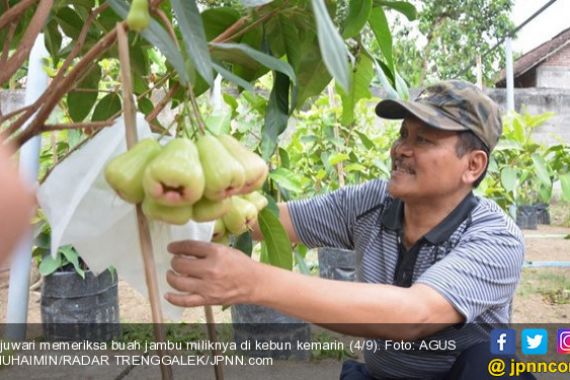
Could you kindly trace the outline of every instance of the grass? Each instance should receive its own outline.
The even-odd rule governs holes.
[[[520,284],[517,290],[517,296],[525,298],[533,294],[542,294],[545,303],[552,305],[570,304],[570,270],[566,269],[544,268],[538,268],[536,269],[524,269],[522,273]]]

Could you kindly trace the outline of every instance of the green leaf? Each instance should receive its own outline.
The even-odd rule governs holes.
[[[189,83],[189,79],[183,57],[169,35],[158,22],[151,18],[150,25],[140,33],[146,40],[161,51],[177,72],[181,82],[185,85]],[[107,0],[108,3],[118,15],[126,19],[130,7],[122,0]]]
[[[356,133],[359,137],[362,143],[365,147],[367,149],[372,150],[370,149],[375,149],[375,145],[373,141],[368,138],[364,133],[357,131],[355,131]]]
[[[253,246],[252,238],[251,236],[251,232],[249,231],[238,236],[233,246],[234,248],[238,249],[244,253],[248,256],[251,257]]]
[[[353,164],[346,165],[344,168],[345,172],[349,173],[350,172],[356,171],[358,172],[365,173],[367,172],[367,168],[363,165],[356,163],[351,163]]]
[[[242,78],[234,74],[230,71],[215,63],[212,63],[213,68],[225,79],[241,87],[250,92],[254,93],[255,91],[251,84]]]
[[[310,275],[310,271],[305,261],[303,256],[296,249],[294,250],[293,250],[295,261],[298,266],[301,273],[306,275]]]
[[[500,139],[497,145],[494,150],[496,151],[509,150],[513,149],[518,150],[522,150],[524,149],[520,143],[516,141],[507,139]]]
[[[78,275],[80,275],[84,280],[85,278],[85,274],[84,270],[80,267],[79,258],[77,251],[70,245],[65,245],[67,246],[62,246],[59,250],[67,260],[69,262],[74,266],[74,268]]]
[[[49,232],[42,232],[34,239],[34,244],[36,247],[44,249],[49,250],[51,245],[51,237]]]
[[[267,245],[263,240],[260,245],[260,255],[259,260],[261,263],[271,265],[269,261],[267,249]]]
[[[335,153],[328,158],[328,161],[330,165],[335,165],[341,162],[343,162],[349,159],[349,155],[345,153]]]
[[[324,62],[328,70],[338,83],[345,91],[349,91],[350,87],[350,69],[348,61],[348,50],[343,40],[339,34],[330,17],[326,6],[324,0],[311,0],[311,2],[317,25],[317,32],[320,49]]]
[[[61,34],[58,29],[58,23],[53,19],[46,25],[48,26],[44,29],[45,37],[45,45],[48,51],[54,60],[58,55],[60,48],[61,48],[62,38]],[[53,64],[57,64],[56,60]]]
[[[517,180],[518,172],[517,170],[510,167],[505,167],[501,172],[501,183],[507,192],[512,193],[514,192],[515,188],[517,185]]]
[[[58,252],[55,258],[54,258],[49,254],[43,257],[41,262],[39,266],[39,271],[41,275],[46,276],[50,275],[54,272],[60,267],[62,262],[62,258],[60,254]]]
[[[103,97],[98,103],[93,112],[92,121],[103,121],[107,120],[121,110],[121,100],[119,96],[115,93],[110,93]]]
[[[98,97],[98,87],[101,76],[101,70],[98,64],[94,64],[93,68],[88,73],[85,77],[76,87],[79,91],[70,91],[67,97],[67,102],[69,114],[73,121],[78,122],[82,122],[90,112]],[[84,89],[92,91],[88,92],[80,91]]]
[[[349,125],[353,123],[354,119],[354,108],[357,102],[361,99],[370,97],[369,85],[374,75],[373,67],[373,63],[367,56],[362,54],[359,58],[355,70],[352,74],[353,78],[352,78],[350,91],[348,93],[339,88],[338,89],[342,100],[343,108],[341,119],[341,123],[344,125]]]
[[[538,178],[544,185],[550,186],[552,183],[550,176],[548,172],[547,165],[543,157],[537,154],[533,154],[532,159],[534,166],[535,171]]]
[[[83,21],[75,11],[70,7],[61,7],[57,12],[55,18],[58,22],[59,25],[65,34],[72,39],[76,40],[79,36],[83,25]]]
[[[559,175],[560,183],[561,183],[562,195],[563,200],[567,202],[570,202],[570,173],[565,173],[567,174],[563,174]]]
[[[138,108],[146,117],[154,108],[154,106],[151,100],[145,97],[142,98],[137,101],[138,107]]]
[[[68,144],[69,148],[70,149],[76,146],[81,142],[82,138],[82,134],[81,130],[77,129],[70,129],[72,130],[68,130],[67,137]]]
[[[410,97],[409,90],[408,86],[404,80],[399,74],[396,70],[395,73],[395,78],[396,90],[398,93],[400,99],[405,100],[409,100]]]
[[[358,35],[366,23],[370,14],[372,7],[372,0],[350,0],[349,6],[349,10],[348,15],[344,21],[343,28],[342,37],[346,39],[354,37]]]
[[[201,14],[206,38],[209,42],[226,30],[240,18],[240,15],[238,11],[232,8],[226,7],[214,8],[204,10]]]
[[[378,7],[372,8],[372,10],[368,21],[373,32],[380,47],[380,49],[386,61],[387,66],[392,74],[395,74],[393,55],[392,38],[387,18],[382,8]]]
[[[292,171],[283,167],[279,167],[269,173],[269,177],[274,181],[281,187],[286,189],[300,194],[303,190],[299,176]]]
[[[256,7],[264,5],[272,2],[274,0],[241,0],[242,5],[247,8]]]
[[[395,10],[403,14],[410,21],[416,20],[417,16],[417,11],[413,4],[405,1],[392,1],[374,0],[374,5],[381,5]]]
[[[286,54],[288,61],[297,74],[302,58],[302,48],[299,34],[300,32],[294,22],[289,17],[279,14],[270,19],[267,23],[265,34],[266,35],[271,48],[272,53],[276,56],[280,56]]]
[[[288,106],[289,88],[290,82],[288,77],[278,72],[274,72],[274,83],[267,106],[264,123],[262,130],[261,152],[264,159],[268,161],[271,156],[274,152],[277,146],[278,136],[286,129],[288,120]]]
[[[228,110],[222,110],[224,109],[213,112],[206,117],[205,122],[207,127],[209,131],[216,135],[223,134],[229,134],[231,129],[231,112]]]
[[[274,266],[288,270],[292,270],[293,264],[291,244],[286,232],[279,220],[271,211],[265,208],[258,215],[258,223],[261,231],[264,237],[264,241],[267,247],[267,255],[269,263]]]
[[[384,71],[383,67],[379,64],[377,60],[373,60],[374,68],[378,79],[382,85],[387,94],[386,99],[399,99],[399,95],[390,82]]]
[[[296,82],[296,76],[291,66],[286,62],[284,62],[272,56],[252,48],[251,46],[245,44],[227,43],[210,43],[213,49],[212,52],[213,55],[217,53],[231,61],[235,59],[237,63],[243,62],[245,57],[247,63],[247,59],[252,59],[268,68],[282,73],[288,76],[292,82]]]
[[[209,52],[201,16],[194,0],[172,0],[171,4],[176,16],[181,31],[182,37],[186,45],[187,50],[192,61],[198,72],[207,83],[211,85],[213,81],[212,70],[212,64]]]
[[[279,155],[280,161],[280,165],[278,165],[285,168],[289,168],[290,166],[290,158],[288,153],[287,150],[286,150],[282,148],[278,148]]]
[[[297,90],[297,99],[295,104],[295,108],[300,109],[308,98],[315,96],[320,94],[330,81],[331,77],[321,56],[320,51],[317,45],[317,41],[315,41],[315,46],[309,46],[302,50],[302,57],[299,66]]]

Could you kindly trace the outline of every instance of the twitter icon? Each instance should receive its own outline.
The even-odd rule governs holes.
[[[521,336],[522,353],[528,355],[544,355],[547,353],[548,345],[548,334],[546,329],[523,329]]]

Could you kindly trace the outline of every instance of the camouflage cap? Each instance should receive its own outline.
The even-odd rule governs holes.
[[[376,107],[377,116],[388,119],[402,119],[411,114],[432,127],[445,130],[458,131],[471,130],[483,141],[490,151],[494,148],[502,132],[502,125],[499,106],[476,86],[465,81],[449,80],[437,83],[426,88],[420,93],[414,101],[390,100],[382,100]]]

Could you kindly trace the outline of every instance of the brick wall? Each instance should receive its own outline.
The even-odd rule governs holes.
[[[570,40],[568,40],[565,47],[562,48],[556,53],[547,59],[541,66],[559,66],[566,67],[570,68]]]

